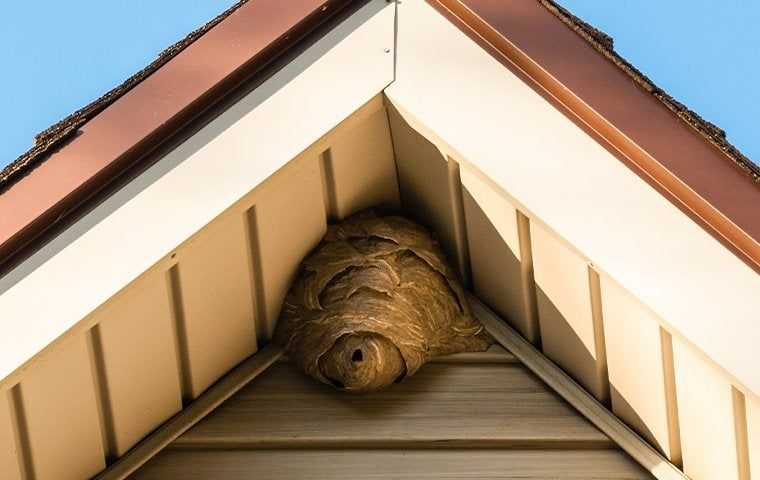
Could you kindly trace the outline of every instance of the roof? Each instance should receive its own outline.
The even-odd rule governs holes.
[[[760,166],[754,163],[737,148],[727,140],[725,131],[716,125],[706,120],[658,86],[649,78],[614,50],[614,39],[604,32],[594,27],[576,16],[553,0],[538,0],[542,5],[585,40],[596,50],[602,54],[630,77],[642,88],[659,100],[669,109],[711,143],[721,150],[756,182],[760,184]]]
[[[757,169],[742,155],[727,156],[727,152],[738,152],[729,146],[721,132],[671,99],[612,50],[612,41],[608,36],[573,17],[555,3],[544,0],[529,2],[501,2],[490,0],[428,0],[442,13],[472,39],[601,145],[754,270],[760,273],[760,218],[757,214],[760,190],[753,172]]]
[[[39,162],[44,160],[49,152],[68,138],[81,126],[173,58],[180,52],[250,0],[241,0],[204,25],[189,33],[186,37],[163,50],[152,62],[97,99],[35,135],[33,146],[0,171],[0,192],[15,182]],[[750,175],[756,182],[760,183],[760,166],[754,163],[727,140],[725,131],[702,117],[659,87],[649,78],[614,50],[614,38],[579,18],[553,0],[536,0],[582,37],[594,48],[611,61],[632,78],[637,84],[663,103],[680,118],[726,154],[732,160]]]
[[[0,192],[21,178],[39,162],[44,160],[49,152],[69,138],[85,123],[173,58],[181,51],[239,8],[250,0],[241,0],[204,25],[193,31],[177,42],[163,50],[152,62],[100,97],[37,134],[34,138],[34,145],[15,160],[0,171]]]
[[[303,43],[307,37],[348,7],[365,3],[348,0],[293,0],[285,3],[274,0],[244,0],[163,52],[155,61],[110,92],[38,135],[35,146],[0,174],[0,271],[8,269],[25,255],[21,250],[33,252],[32,242],[41,243],[70,222],[84,203],[130,171],[146,165],[150,153],[245,82],[252,81],[279,58]]]
[[[301,39],[344,8],[361,3],[348,0],[297,0],[285,4],[271,0],[248,1],[243,0],[163,52],[156,60],[99,99],[37,135],[34,146],[0,173],[0,270],[6,270],[54,230],[63,228],[83,205],[149,156],[164,141],[225,96],[233,87],[248,79],[298,43]],[[579,35],[589,45],[665,107],[701,138],[702,142],[716,148],[727,161],[721,163],[710,157],[702,164],[667,166],[677,179],[712,205],[717,212],[707,212],[688,206],[687,212],[755,269],[760,268],[760,224],[753,209],[759,195],[760,169],[728,142],[723,131],[675,100],[614,51],[612,38],[580,20],[552,0],[538,0],[526,4],[541,5]],[[447,7],[484,8],[484,1],[428,0]],[[189,83],[183,66],[203,69],[208,76]],[[678,205],[684,193],[665,186],[666,193]],[[736,225],[741,232],[729,234],[720,233],[725,224]],[[516,7],[511,4],[491,3],[505,12]],[[740,170],[744,180],[739,180],[731,173]],[[547,26],[525,22],[531,29]],[[225,49],[226,55],[210,55]]]

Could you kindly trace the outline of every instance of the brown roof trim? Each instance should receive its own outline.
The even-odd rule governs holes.
[[[34,145],[15,160],[0,171],[0,192],[22,177],[27,171],[39,162],[44,160],[46,154],[72,136],[82,125],[170,60],[185,48],[221,21],[250,0],[242,0],[237,3],[181,40],[163,50],[155,60],[120,84],[86,106],[81,108],[34,136]]]
[[[538,0],[543,6],[584,39],[594,48],[627,74],[642,88],[650,93],[686,123],[696,130],[708,141],[721,150],[756,182],[760,184],[760,166],[754,163],[727,140],[725,131],[713,123],[706,120],[670,95],[658,86],[648,77],[614,51],[614,42],[613,38],[577,17],[553,0]]]
[[[504,2],[500,0],[427,0],[474,40],[590,134],[752,268],[760,273],[760,206],[759,169],[725,141],[722,131],[675,101],[613,51],[611,38],[577,19],[550,0]]]
[[[37,143],[0,185],[0,266],[10,263],[9,258],[56,225],[126,171],[132,169],[166,139],[221,100],[228,92],[270,65],[315,30],[354,2],[349,0],[257,0],[241,2],[167,50],[155,62],[97,101],[73,114],[39,135]]]

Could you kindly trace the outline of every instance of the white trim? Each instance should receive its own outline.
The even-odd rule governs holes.
[[[395,7],[384,0],[373,0],[322,38],[260,86],[171,152],[156,165],[72,227],[72,231],[84,228],[84,232],[66,233],[2,280],[0,300],[0,379],[5,378],[70,329],[94,310],[269,176],[377,94],[393,80],[393,60]]]
[[[395,82],[385,92],[420,130],[431,133],[464,161],[462,166],[478,170],[534,219],[547,225],[649,307],[673,330],[695,345],[753,392],[760,393],[760,371],[757,367],[757,345],[760,339],[760,276],[597,143],[425,2],[411,1],[398,4],[398,46]]]

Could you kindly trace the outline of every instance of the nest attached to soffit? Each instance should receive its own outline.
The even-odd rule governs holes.
[[[303,261],[300,271],[286,298],[275,334],[275,342],[283,346],[294,363],[307,374],[324,383],[349,392],[368,392],[380,390],[412,375],[432,357],[462,352],[486,350],[493,341],[473,315],[460,282],[430,232],[420,225],[400,216],[381,217],[371,212],[364,212],[328,228],[326,236],[314,252]]]

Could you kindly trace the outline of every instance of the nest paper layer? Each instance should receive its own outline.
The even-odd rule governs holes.
[[[275,335],[275,341],[284,346],[290,357],[302,370],[322,382],[353,392],[376,391],[413,374],[431,357],[459,352],[484,350],[493,342],[472,315],[463,289],[436,242],[425,228],[399,216],[380,217],[366,212],[330,227],[322,243],[304,262],[297,278],[287,296]]]

